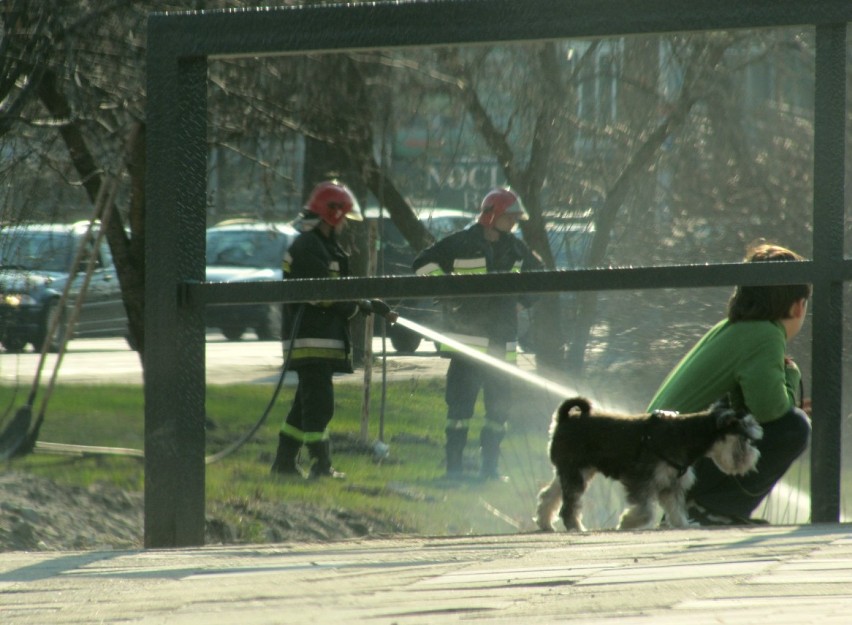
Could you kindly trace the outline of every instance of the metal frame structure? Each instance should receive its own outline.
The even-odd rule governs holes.
[[[205,496],[205,332],[202,316],[205,304],[218,303],[439,296],[464,294],[548,292],[797,283],[813,283],[813,361],[812,522],[837,522],[840,512],[841,361],[844,282],[852,279],[852,262],[844,258],[844,188],[846,93],[847,23],[852,21],[850,0],[644,0],[436,0],[427,2],[369,3],[150,15],[148,23],[147,56],[147,119],[145,349],[145,547],[191,546],[204,544]],[[207,157],[207,65],[209,59],[328,51],[577,38],[653,33],[792,26],[813,25],[816,30],[814,206],[813,260],[793,263],[730,264],[474,276],[360,278],[252,284],[205,284],[205,213]]]

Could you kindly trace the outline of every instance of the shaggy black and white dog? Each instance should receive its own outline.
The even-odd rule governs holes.
[[[704,455],[711,458],[723,473],[740,476],[754,470],[760,454],[752,443],[762,437],[762,428],[751,415],[739,413],[720,403],[703,412],[686,414],[658,411],[648,414],[632,415],[592,412],[589,401],[581,397],[565,400],[554,414],[550,432],[549,455],[555,469],[553,481],[539,492],[535,522],[541,530],[552,531],[557,508],[567,530],[585,530],[581,520],[581,498],[591,478],[598,472],[625,485],[628,506],[619,520],[618,529],[646,528],[656,524],[656,502],[662,506],[668,526],[680,528],[691,525],[686,512],[686,493],[696,480],[691,466]]]

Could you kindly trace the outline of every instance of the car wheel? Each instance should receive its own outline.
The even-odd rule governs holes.
[[[265,317],[261,323],[255,329],[258,339],[262,341],[280,340],[281,335],[283,316],[281,304],[271,304],[267,307]]]
[[[396,327],[392,327],[389,333],[389,337],[392,345],[396,351],[406,353],[414,352],[419,347],[421,340],[420,335],[407,329]]]
[[[40,352],[43,348],[45,340],[53,318],[60,314],[55,331],[46,350],[51,353],[58,353],[65,338],[66,328],[66,320],[64,312],[60,310],[58,301],[55,300],[48,303],[46,306],[42,321],[42,325],[33,342],[34,351]]]
[[[237,341],[241,339],[246,329],[245,327],[234,326],[230,326],[221,328],[221,331],[225,338],[231,341]]]
[[[12,353],[17,353],[22,352],[27,342],[23,338],[15,336],[8,336],[3,338],[0,342],[7,352]]]

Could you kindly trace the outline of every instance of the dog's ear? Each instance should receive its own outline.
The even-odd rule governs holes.
[[[720,412],[732,408],[730,398],[726,395],[716,401],[711,405],[710,410],[712,412]]]
[[[717,430],[733,430],[738,428],[739,420],[740,420],[737,412],[729,407],[722,407],[714,403],[713,410],[716,416],[716,422]]]
[[[717,430],[746,437],[753,441],[760,440],[763,435],[763,429],[752,415],[743,411],[737,411],[730,408],[725,408],[716,413],[716,420]]]

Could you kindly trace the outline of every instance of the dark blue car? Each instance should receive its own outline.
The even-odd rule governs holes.
[[[57,330],[51,338],[47,350],[56,352],[64,338],[128,336],[128,324],[118,279],[112,256],[104,240],[93,255],[96,231],[90,231],[88,221],[71,224],[29,224],[0,226],[0,343],[7,352],[20,352],[30,343],[37,352],[42,349],[52,315],[59,315]],[[67,322],[81,293],[88,258],[94,258],[94,268],[82,301],[78,318],[71,333],[67,335]],[[79,248],[85,250],[79,267],[71,267]],[[66,302],[60,307],[61,295],[69,279],[71,284]]]

